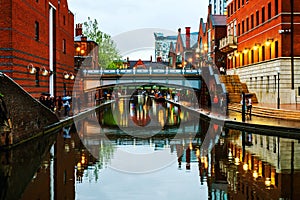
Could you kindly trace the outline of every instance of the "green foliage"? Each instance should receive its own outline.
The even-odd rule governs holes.
[[[118,65],[116,63],[112,62],[110,63],[109,63],[106,69],[118,69]]]
[[[99,56],[98,54],[99,60],[99,66],[103,68],[104,69],[108,68],[109,64],[113,62],[115,60],[119,60],[121,56],[120,55],[113,40],[112,41],[111,36],[99,30],[99,25],[96,19],[95,18],[93,22],[89,16],[87,21],[83,23],[84,27],[83,34],[89,38],[90,39],[96,42],[99,46]]]

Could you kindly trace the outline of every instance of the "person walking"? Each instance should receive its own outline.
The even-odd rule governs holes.
[[[252,101],[250,96],[247,100],[247,113],[249,116],[249,117],[251,121],[252,107]]]
[[[70,106],[70,104],[68,100],[65,100],[67,101],[63,104],[64,108],[64,114],[65,116],[69,116]]]

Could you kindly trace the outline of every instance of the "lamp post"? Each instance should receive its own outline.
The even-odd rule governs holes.
[[[277,109],[280,109],[280,67],[277,67]]]

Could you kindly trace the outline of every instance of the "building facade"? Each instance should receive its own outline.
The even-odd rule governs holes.
[[[235,74],[239,75],[241,81],[246,83],[250,92],[255,92],[259,102],[264,103],[277,103],[279,108],[281,103],[296,103],[300,101],[300,69],[297,67],[300,63],[299,57],[300,53],[300,48],[296,48],[299,44],[300,26],[300,20],[299,16],[300,4],[290,5],[294,1],[286,2],[279,0],[273,0],[269,1],[263,0],[256,1],[250,0],[230,0],[227,5],[227,37],[223,38],[223,44],[220,44],[220,50],[228,53],[228,59],[227,70],[228,74]]]
[[[168,55],[170,48],[170,44],[172,43],[176,43],[177,37],[178,36],[164,36],[163,33],[154,32],[155,42],[155,57],[156,61],[161,62],[159,61],[168,62]]]
[[[215,15],[226,15],[227,11],[226,8],[226,4],[227,0],[209,0],[209,5],[213,6],[212,7],[212,14]]]
[[[181,28],[178,29],[178,34],[176,38],[176,42],[175,43],[171,42],[170,46],[171,46],[169,53],[169,63],[170,67],[174,68],[183,69],[189,69],[197,67],[194,65],[195,61],[195,51],[197,47],[198,33],[199,32],[190,32],[191,27],[185,27],[185,34],[181,34]]]
[[[68,8],[68,4],[67,0],[62,0],[56,1],[52,0],[40,1],[18,1],[8,0],[0,2],[0,33],[2,37],[0,44],[0,71],[8,75],[34,97],[37,98],[44,92],[50,93],[51,96],[63,96],[64,88],[68,87],[71,88],[73,84],[73,80],[63,80],[64,74],[68,73],[70,78],[74,78],[74,53],[74,15]]]

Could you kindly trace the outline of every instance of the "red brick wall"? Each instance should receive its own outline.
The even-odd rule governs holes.
[[[36,67],[40,67],[44,66],[49,71],[49,1],[32,1],[26,0],[22,1],[12,0],[0,1],[1,12],[0,13],[0,33],[2,37],[0,44],[0,51],[1,55],[6,55],[11,57],[0,58],[0,71],[2,71],[10,76],[34,97],[39,97],[41,92],[49,92],[49,77],[43,77],[40,73],[39,78],[40,87],[35,86],[35,75],[29,74],[27,68],[28,64],[31,63]],[[58,6],[58,1],[50,0],[51,4],[56,7],[55,20],[56,39],[54,43],[56,48],[55,53],[56,73],[57,81],[56,95],[62,95],[63,87],[63,80],[62,75],[63,71],[74,71],[74,62],[73,58],[74,54],[74,39],[73,35],[74,29],[74,16],[68,9],[67,0],[61,0]],[[35,41],[35,21],[39,22],[39,40]],[[62,39],[66,39],[66,55],[62,51]],[[65,17],[65,25],[63,22],[64,15]]]
[[[254,63],[261,61],[262,54],[262,50],[261,46],[265,46],[265,60],[274,59],[275,57],[275,41],[279,42],[278,43],[278,57],[290,57],[290,48],[291,42],[290,37],[290,33],[281,34],[277,31],[284,29],[290,29],[291,25],[290,12],[290,1],[286,1],[278,0],[278,13],[279,14],[275,15],[275,0],[257,0],[259,1],[250,0],[247,2],[245,0],[245,4],[238,9],[234,12],[230,12],[227,20],[227,25],[231,22],[236,19],[237,21],[237,30],[239,23],[241,27],[240,30],[242,29],[242,22],[243,20],[246,27],[246,19],[249,18],[249,28],[248,32],[244,27],[244,34],[241,30],[238,36],[238,51],[241,52],[246,48],[249,48],[250,53],[255,43],[259,43],[261,45],[260,48],[254,52]],[[294,56],[300,56],[300,23],[300,16],[295,14],[294,21]],[[249,52],[245,57],[244,65],[251,64],[251,55]],[[271,4],[271,20],[268,19],[268,5],[269,1]],[[295,3],[294,8],[294,12],[300,12],[300,4]],[[266,42],[269,37],[273,39],[271,46],[266,46],[265,42]],[[265,9],[265,21],[266,22],[262,23],[262,10],[263,6]],[[259,11],[259,26],[256,25],[256,11]],[[254,16],[254,29],[251,28],[251,17],[252,13]],[[238,62],[238,66],[242,65],[241,60],[242,62],[241,55]],[[258,60],[257,51],[259,51],[260,60]],[[232,8],[231,4],[234,4],[235,1],[232,1],[229,7]],[[271,49],[271,56],[270,53],[270,47]]]

